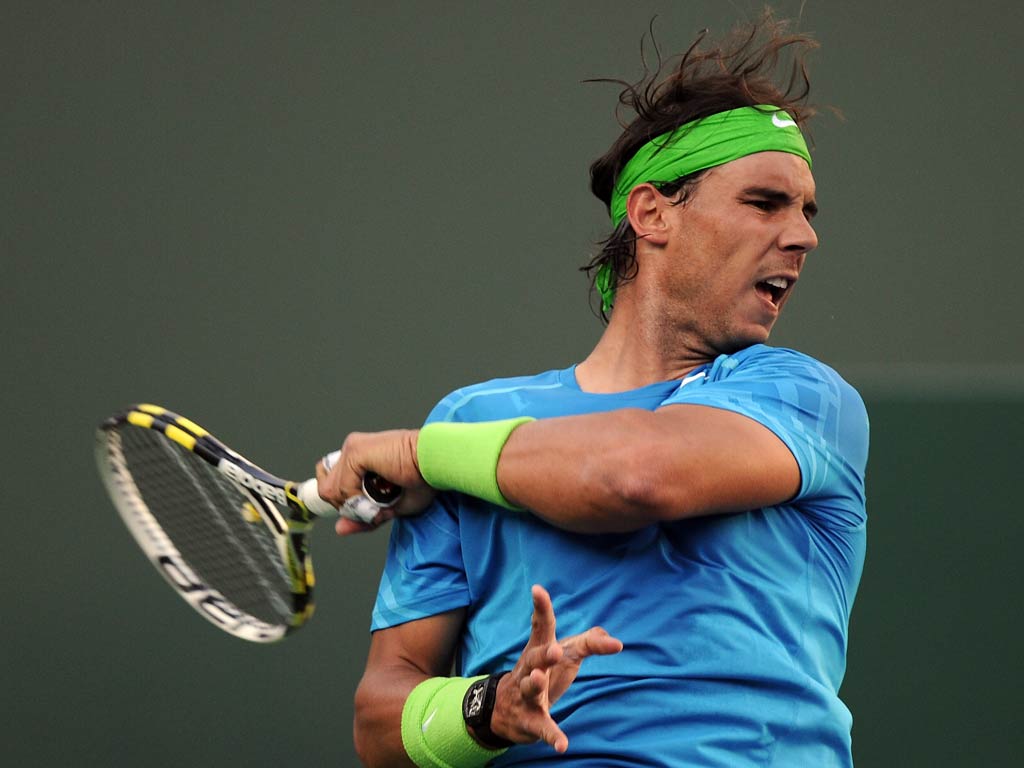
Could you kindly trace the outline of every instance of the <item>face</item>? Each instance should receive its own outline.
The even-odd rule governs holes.
[[[732,352],[752,344],[766,341],[782,309],[791,296],[808,254],[818,243],[810,222],[817,210],[813,177],[804,159],[784,152],[764,152],[750,155],[709,170],[684,203],[666,208],[665,250],[655,265],[659,298],[665,305],[664,320],[686,335],[689,343],[709,355]]]

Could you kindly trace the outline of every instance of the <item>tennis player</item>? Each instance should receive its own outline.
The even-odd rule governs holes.
[[[848,622],[865,554],[865,498],[868,422],[862,399],[833,369],[799,352],[765,345],[818,240],[811,223],[817,209],[811,159],[801,129],[810,113],[803,59],[814,43],[767,17],[717,46],[701,39],[675,64],[624,90],[620,100],[638,114],[591,170],[593,192],[609,209],[613,232],[589,267],[610,320],[595,349],[579,364],[537,375],[498,379],[457,390],[438,403],[422,429],[350,435],[330,475],[319,469],[321,494],[336,504],[359,491],[359,476],[370,469],[409,489],[395,521],[373,617],[370,655],[356,697],[355,739],[360,757],[371,766],[573,765],[578,766],[850,766],[852,716],[837,695],[845,667]],[[796,61],[785,88],[773,83],[780,53]],[[342,521],[339,534],[361,530],[360,524]]]

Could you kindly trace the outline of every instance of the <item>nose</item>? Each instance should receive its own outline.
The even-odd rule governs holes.
[[[807,253],[815,249],[818,244],[818,238],[810,220],[804,215],[803,211],[796,210],[787,219],[786,225],[780,234],[779,245],[781,251]]]

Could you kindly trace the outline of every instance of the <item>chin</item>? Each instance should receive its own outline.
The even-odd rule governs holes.
[[[749,329],[744,332],[733,335],[722,344],[720,346],[721,351],[726,354],[730,354],[741,350],[753,345],[767,343],[770,336],[771,329],[761,328],[757,329]]]

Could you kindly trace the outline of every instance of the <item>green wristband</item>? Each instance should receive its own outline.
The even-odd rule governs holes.
[[[531,416],[503,420],[468,423],[434,422],[420,429],[417,446],[417,458],[421,475],[428,484],[438,490],[454,490],[469,494],[509,509],[518,509],[504,498],[497,483],[496,473],[499,456],[512,431],[525,422],[534,421]]]
[[[475,768],[485,765],[495,757],[503,753],[506,749],[488,749],[480,745],[468,732],[463,715],[462,703],[466,693],[472,684],[487,675],[470,678],[451,678],[439,677],[429,678],[415,687],[406,700],[402,711],[401,732],[403,745],[411,760],[421,768]]]

